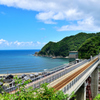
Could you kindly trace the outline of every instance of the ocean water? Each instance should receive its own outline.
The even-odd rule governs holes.
[[[39,57],[33,56],[34,53],[39,51],[41,50],[0,50],[0,74],[4,74],[9,73],[9,74],[14,73],[20,73],[35,72],[40,72],[44,70],[45,69],[50,69],[64,64],[69,63],[69,62],[74,60],[75,59],[61,58],[53,59],[49,57]]]

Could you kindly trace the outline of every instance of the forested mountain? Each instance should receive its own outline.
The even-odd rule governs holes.
[[[82,33],[79,33],[75,35],[67,37],[66,37],[60,41],[56,43],[55,42],[51,42],[51,41],[44,46],[39,53],[39,55],[46,56],[52,56],[50,55],[55,56],[64,56],[62,57],[68,56],[70,50],[71,51],[77,51],[81,45],[82,44],[89,38],[96,36],[100,36],[100,32],[98,33],[89,33],[89,34],[81,32]]]
[[[81,46],[78,51],[79,51],[79,58],[85,59],[84,58],[86,59],[87,57],[87,59],[90,58],[91,55],[94,56],[98,54],[99,54],[100,50],[100,36],[97,36],[90,38],[85,41]]]

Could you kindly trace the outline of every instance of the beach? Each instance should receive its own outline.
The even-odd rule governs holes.
[[[24,74],[26,75],[35,74],[37,72],[31,72],[29,73],[13,73],[10,75],[16,76],[20,76]],[[7,76],[11,74],[9,74],[0,74],[0,76]]]

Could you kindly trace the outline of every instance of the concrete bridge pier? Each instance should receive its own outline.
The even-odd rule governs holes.
[[[98,93],[98,67],[96,67],[96,68],[91,75],[91,86],[92,98],[96,98],[95,97]]]
[[[78,100],[86,100],[86,82],[84,83],[83,84],[78,90],[75,94],[76,95],[75,99]]]

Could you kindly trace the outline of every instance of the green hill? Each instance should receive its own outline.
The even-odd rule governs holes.
[[[84,58],[82,59],[86,58],[88,59],[89,57],[90,59],[91,54],[93,56],[97,55],[100,51],[100,36],[97,36],[90,38],[85,41],[81,46],[78,51],[79,51],[79,58]]]
[[[79,33],[75,35],[67,37],[66,37],[60,41],[56,43],[55,42],[51,42],[51,41],[44,46],[39,53],[39,55],[44,56],[52,56],[50,55],[55,56],[64,56],[62,57],[68,56],[70,50],[71,51],[77,51],[81,45],[82,44],[89,38],[96,36],[100,36],[100,33],[95,33],[97,34],[93,33],[89,33],[89,34],[81,32],[82,33]]]

